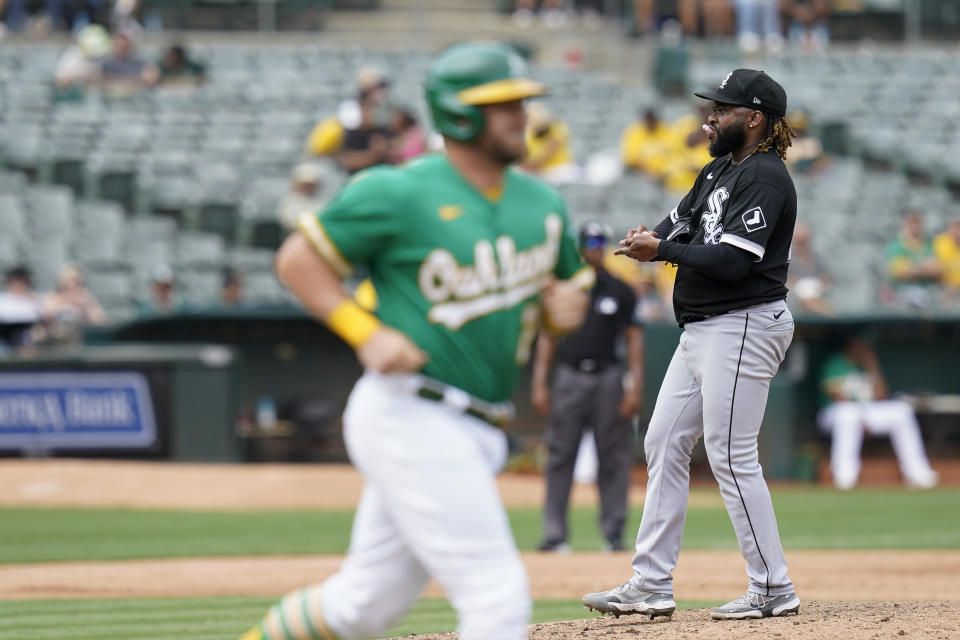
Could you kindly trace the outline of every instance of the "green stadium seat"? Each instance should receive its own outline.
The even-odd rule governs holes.
[[[17,171],[7,171],[0,169],[0,194],[5,195],[20,195],[25,191],[28,181],[27,177],[24,173]]]
[[[123,207],[113,201],[99,200],[82,200],[77,203],[75,210],[77,231],[73,245],[73,255],[86,268],[95,265],[115,265],[125,262],[124,248],[127,238],[126,219]]]
[[[124,268],[95,268],[85,267],[84,276],[87,287],[102,306],[106,309],[126,308],[132,305],[134,300],[133,289],[133,283],[130,271]],[[112,320],[117,320],[109,314]]]
[[[201,231],[217,234],[229,243],[233,243],[237,235],[239,219],[239,209],[236,204],[220,202],[208,202],[200,205],[197,220],[197,228]]]
[[[183,232],[176,237],[176,259],[177,267],[221,267],[225,260],[225,243],[222,237],[213,233]]]
[[[252,223],[249,239],[249,244],[254,247],[274,250],[279,248],[288,233],[277,220],[259,220]]]
[[[56,185],[36,185],[27,189],[25,201],[30,212],[26,222],[30,236],[36,240],[41,241],[51,238],[64,239],[69,238],[74,229],[74,197],[72,191],[67,187]]]
[[[20,198],[14,195],[9,195],[0,189],[0,227],[3,231],[2,236],[10,239],[15,242],[22,242],[27,235],[26,215],[23,202]]]

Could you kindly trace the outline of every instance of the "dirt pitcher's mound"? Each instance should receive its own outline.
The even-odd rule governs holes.
[[[653,621],[641,616],[604,617],[533,625],[529,628],[528,640],[642,640],[646,639],[695,640],[862,640],[911,638],[929,640],[947,640],[955,638],[960,630],[960,610],[955,603],[939,602],[915,602],[905,603],[879,602],[869,603],[817,602],[803,602],[799,615],[746,621],[712,621],[709,609],[677,611],[671,619],[659,618]],[[416,635],[416,640],[456,640],[456,633]]]

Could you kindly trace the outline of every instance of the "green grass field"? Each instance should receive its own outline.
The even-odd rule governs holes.
[[[0,563],[20,563],[203,556],[290,554],[340,554],[346,550],[352,518],[351,512],[210,513],[88,509],[7,509],[0,509]],[[794,549],[960,549],[960,492],[944,489],[928,492],[865,489],[843,494],[828,489],[776,487],[773,494],[785,548]],[[0,602],[0,639],[5,640],[75,639],[94,640],[232,640],[258,619],[275,598],[242,597],[218,598],[13,601]],[[690,508],[684,541],[686,549],[736,549],[736,541],[724,508]],[[446,601],[423,600],[391,635],[446,631],[455,628],[456,618]],[[595,509],[579,508],[571,511],[572,543],[576,550],[599,550]],[[511,521],[520,549],[532,550],[540,540],[540,512],[533,509],[510,510]],[[548,600],[535,603],[535,622],[586,617],[580,602]],[[633,509],[626,533],[629,538],[635,532],[641,513]],[[717,603],[683,602],[681,608],[709,606]]]
[[[0,602],[0,637],[8,640],[234,640],[257,621],[276,599],[259,597],[207,597],[203,598],[160,598]],[[420,601],[404,620],[389,633],[390,637],[449,631],[456,627],[455,612],[445,600],[428,599]],[[539,600],[534,605],[533,623],[585,618],[587,613],[579,602],[571,600]],[[712,606],[718,603],[679,601],[677,606],[684,609]]]
[[[352,512],[209,513],[87,509],[30,509],[0,509],[0,563],[206,556],[284,554],[341,554],[347,549]],[[776,489],[774,498],[784,546],[791,549],[877,549],[881,548],[960,549],[960,492],[945,489],[928,492],[896,490],[862,490],[843,494],[824,489]],[[690,508],[683,545],[688,549],[736,549],[736,540],[724,508]],[[575,550],[599,550],[601,546],[594,508],[571,510],[572,544]],[[540,511],[533,509],[516,509],[509,513],[519,548],[533,550],[541,538]],[[639,525],[640,511],[634,509],[626,528],[628,539]]]

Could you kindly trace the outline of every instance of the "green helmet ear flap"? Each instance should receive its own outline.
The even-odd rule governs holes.
[[[456,140],[465,142],[474,139],[483,130],[484,122],[482,107],[465,105],[460,101],[455,92],[438,88],[428,88],[428,103],[436,128],[444,135]]]

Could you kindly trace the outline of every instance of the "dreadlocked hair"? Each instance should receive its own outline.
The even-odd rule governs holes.
[[[762,153],[774,149],[781,159],[785,159],[787,150],[792,145],[792,141],[797,135],[788,122],[783,116],[767,114],[767,137],[756,146],[753,153]]]

